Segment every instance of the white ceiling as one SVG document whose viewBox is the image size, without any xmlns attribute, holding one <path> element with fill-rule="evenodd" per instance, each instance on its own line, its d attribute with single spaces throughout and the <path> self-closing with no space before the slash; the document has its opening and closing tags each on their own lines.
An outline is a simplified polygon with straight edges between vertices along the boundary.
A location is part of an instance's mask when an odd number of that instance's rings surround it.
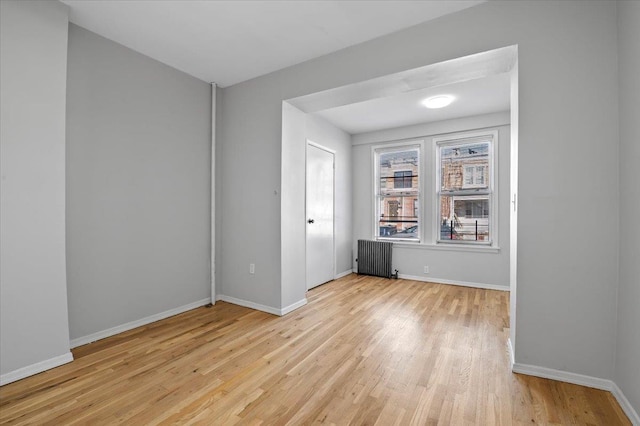
<svg viewBox="0 0 640 426">
<path fill-rule="evenodd" d="M 452 84 L 401 93 L 387 97 L 383 97 L 322 110 L 315 113 L 340 128 L 351 134 L 355 134 L 391 128 L 438 121 L 510 110 L 510 75 L 505 73 L 480 78 Z M 455 96 L 455 101 L 447 107 L 439 109 L 427 109 L 419 103 L 424 99 L 439 94 L 449 94 Z"/>
<path fill-rule="evenodd" d="M 451 13 L 476 5 L 483 0 L 447 1 L 266 1 L 125 0 L 60 0 L 70 7 L 71 22 L 205 81 L 225 87 L 320 56 Z"/>
</svg>

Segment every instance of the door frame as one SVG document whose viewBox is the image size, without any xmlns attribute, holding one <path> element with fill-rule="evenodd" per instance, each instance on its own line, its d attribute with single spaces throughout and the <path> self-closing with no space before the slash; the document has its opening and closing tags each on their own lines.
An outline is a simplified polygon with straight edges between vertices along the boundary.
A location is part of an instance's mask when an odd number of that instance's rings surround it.
<svg viewBox="0 0 640 426">
<path fill-rule="evenodd" d="M 332 280 L 335 280 L 336 274 L 336 222 L 335 218 L 336 206 L 335 187 L 336 189 L 335 179 L 336 175 L 335 171 L 336 161 L 336 151 L 327 147 L 312 141 L 307 137 L 305 147 L 305 284 L 306 291 L 310 290 L 308 286 L 307 277 L 307 262 L 308 258 L 307 253 L 308 225 L 306 224 L 306 220 L 309 219 L 308 210 L 307 184 L 308 158 L 308 153 L 309 145 L 329 153 L 333 155 L 333 186 L 332 190 L 333 204 L 333 209 L 332 213 L 333 221 L 333 254 L 332 252 L 333 262 Z"/>
</svg>

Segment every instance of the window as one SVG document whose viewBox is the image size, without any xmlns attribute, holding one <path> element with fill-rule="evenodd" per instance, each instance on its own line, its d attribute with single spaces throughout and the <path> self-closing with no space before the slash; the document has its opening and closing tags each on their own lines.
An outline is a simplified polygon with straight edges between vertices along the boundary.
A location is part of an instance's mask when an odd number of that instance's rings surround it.
<svg viewBox="0 0 640 426">
<path fill-rule="evenodd" d="M 485 187 L 485 171 L 488 168 L 484 165 L 465 165 L 464 168 L 463 188 L 481 188 Z"/>
<path fill-rule="evenodd" d="M 376 203 L 376 237 L 391 239 L 401 239 L 405 241 L 419 241 L 419 231 L 420 179 L 420 160 L 421 146 L 417 144 L 374 149 L 376 183 L 375 187 Z"/>
<path fill-rule="evenodd" d="M 496 135 L 492 133 L 485 136 L 461 139 L 436 140 L 438 180 L 437 193 L 439 210 L 438 215 L 438 225 L 440 229 L 437 242 L 449 242 L 483 244 L 491 244 L 493 237 L 492 221 L 493 207 L 493 147 Z"/>
<path fill-rule="evenodd" d="M 413 172 L 409 170 L 410 171 L 394 171 L 394 188 L 411 188 L 412 184 Z"/>
<path fill-rule="evenodd" d="M 374 238 L 409 243 L 474 245 L 495 247 L 498 240 L 497 211 L 497 160 L 498 132 L 494 130 L 475 131 L 430 138 L 433 147 L 425 152 L 425 141 L 417 140 L 379 145 L 372 148 L 374 195 Z M 422 186 L 426 183 L 430 185 L 427 192 L 429 199 L 425 199 Z M 430 223 L 429 228 L 424 228 L 424 223 Z M 434 167 L 422 167 L 431 163 Z M 426 157 L 429 163 L 422 163 Z"/>
</svg>

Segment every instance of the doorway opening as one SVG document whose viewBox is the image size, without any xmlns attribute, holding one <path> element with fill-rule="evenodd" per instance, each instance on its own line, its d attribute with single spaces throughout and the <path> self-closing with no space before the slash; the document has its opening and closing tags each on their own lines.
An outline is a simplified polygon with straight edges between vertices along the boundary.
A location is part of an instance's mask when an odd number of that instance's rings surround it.
<svg viewBox="0 0 640 426">
<path fill-rule="evenodd" d="M 413 208 L 424 223 L 414 241 L 400 241 L 394 251 L 394 262 L 405 262 L 399 273 L 409 264 L 415 270 L 404 277 L 416 280 L 476 286 L 478 284 L 510 291 L 510 350 L 515 352 L 516 320 L 517 215 L 518 139 L 518 46 L 508 46 L 290 99 L 283 102 L 282 174 L 281 178 L 282 254 L 281 258 L 283 307 L 305 297 L 308 267 L 305 261 L 307 220 L 305 186 L 291 179 L 293 175 L 304 179 L 307 135 L 305 125 L 310 119 L 320 118 L 351 135 L 350 166 L 353 172 L 351 191 L 351 268 L 355 267 L 357 238 L 376 238 L 379 218 L 375 216 L 376 196 L 374 182 L 372 145 L 420 139 L 424 141 L 423 202 Z M 441 243 L 441 227 L 432 211 L 438 203 L 436 183 L 437 151 L 432 149 L 435 137 L 489 129 L 500 126 L 501 148 L 509 148 L 496 154 L 500 159 L 495 172 L 500 174 L 500 187 L 495 196 L 500 203 L 493 209 L 499 222 L 492 234 L 498 242 L 486 247 L 463 247 L 460 241 L 450 241 L 447 247 Z M 439 110 L 437 119 L 420 121 L 425 112 L 415 107 L 422 99 L 452 88 L 463 90 L 469 95 L 458 103 L 466 107 L 456 116 L 447 116 L 446 109 Z M 469 272 L 468 280 L 453 274 L 462 271 L 475 271 L 487 275 L 499 269 L 501 282 L 492 287 L 488 278 L 475 280 L 474 272 Z M 490 109 L 498 96 L 505 102 L 502 109 Z M 453 278 L 439 280 L 436 274 L 446 269 Z M 494 268 L 487 259 L 502 258 L 499 268 Z M 464 121 L 464 129 L 454 128 L 453 121 Z M 339 196 L 333 207 L 337 210 L 341 208 L 343 199 Z M 338 249 L 334 266 L 340 262 L 342 254 Z M 394 109 L 384 109 L 382 105 L 391 105 L 395 103 Z M 412 134 L 418 126 L 424 133 Z M 401 109 L 408 105 L 414 107 L 412 111 Z M 460 262 L 465 262 L 465 268 L 458 267 Z M 335 162 L 341 162 L 339 152 Z M 490 117 L 493 124 L 485 124 Z M 338 268 L 336 278 L 343 269 Z"/>
</svg>

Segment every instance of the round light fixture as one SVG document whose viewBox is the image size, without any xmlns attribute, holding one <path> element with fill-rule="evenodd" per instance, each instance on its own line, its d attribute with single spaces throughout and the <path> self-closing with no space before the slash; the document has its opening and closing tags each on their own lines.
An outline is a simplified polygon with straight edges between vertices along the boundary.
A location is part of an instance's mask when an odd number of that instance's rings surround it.
<svg viewBox="0 0 640 426">
<path fill-rule="evenodd" d="M 447 106 L 451 104 L 455 98 L 450 95 L 438 95 L 427 98 L 421 102 L 426 107 L 432 109 L 442 108 Z"/>
</svg>

